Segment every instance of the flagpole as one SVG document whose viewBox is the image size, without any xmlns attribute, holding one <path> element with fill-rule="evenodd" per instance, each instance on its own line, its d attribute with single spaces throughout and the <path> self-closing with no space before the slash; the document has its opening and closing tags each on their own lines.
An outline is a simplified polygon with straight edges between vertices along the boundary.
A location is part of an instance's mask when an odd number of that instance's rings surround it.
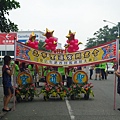
<svg viewBox="0 0 120 120">
<path fill-rule="evenodd" d="M 119 39 L 116 39 L 116 56 L 117 64 L 118 64 L 116 68 L 114 68 L 119 70 Z M 117 78 L 115 74 L 114 87 L 114 106 L 113 107 L 115 111 L 116 108 L 116 83 L 117 79 L 116 81 Z"/>
<path fill-rule="evenodd" d="M 14 83 L 13 87 L 14 85 L 13 89 L 14 88 L 13 101 L 13 110 L 15 110 L 15 104 L 16 100 L 15 93 L 16 85 L 16 81 L 15 68 L 14 70 L 13 79 Z M 14 63 L 15 65 L 16 57 L 16 38 L 14 38 Z"/>
</svg>

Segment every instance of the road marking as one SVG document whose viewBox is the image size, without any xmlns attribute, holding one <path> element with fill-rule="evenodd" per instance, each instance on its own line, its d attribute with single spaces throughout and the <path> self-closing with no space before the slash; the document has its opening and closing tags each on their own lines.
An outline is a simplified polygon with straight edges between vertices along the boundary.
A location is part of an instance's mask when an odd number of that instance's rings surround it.
<svg viewBox="0 0 120 120">
<path fill-rule="evenodd" d="M 65 100 L 68 110 L 71 120 L 75 120 L 75 115 L 74 117 L 73 111 L 68 100 L 67 99 Z"/>
</svg>

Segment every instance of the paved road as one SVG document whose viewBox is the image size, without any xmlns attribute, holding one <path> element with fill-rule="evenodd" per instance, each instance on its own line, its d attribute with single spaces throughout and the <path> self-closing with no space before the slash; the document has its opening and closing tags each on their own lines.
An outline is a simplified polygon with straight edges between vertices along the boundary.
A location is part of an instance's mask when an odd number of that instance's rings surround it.
<svg viewBox="0 0 120 120">
<path fill-rule="evenodd" d="M 18 103 L 17 102 L 15 111 L 12 111 L 8 113 L 3 117 L 2 116 L 1 120 L 88 120 L 86 119 L 93 120 L 119 120 L 120 118 L 120 111 L 117 110 L 118 107 L 120 107 L 120 96 L 118 95 L 116 95 L 116 110 L 113 109 L 114 103 L 114 75 L 112 74 L 110 74 L 107 80 L 102 81 L 104 80 L 98 81 L 100 80 L 94 81 L 96 80 L 89 80 L 89 82 L 92 82 L 94 86 L 93 90 L 95 95 L 95 96 L 93 99 L 91 96 L 89 100 L 72 100 L 66 99 L 65 101 L 61 101 L 58 99 L 51 99 L 48 101 L 44 101 L 42 95 L 38 98 L 35 98 L 34 101 L 30 102 L 24 102 Z M 11 104 L 12 105 L 13 105 L 12 101 Z"/>
</svg>

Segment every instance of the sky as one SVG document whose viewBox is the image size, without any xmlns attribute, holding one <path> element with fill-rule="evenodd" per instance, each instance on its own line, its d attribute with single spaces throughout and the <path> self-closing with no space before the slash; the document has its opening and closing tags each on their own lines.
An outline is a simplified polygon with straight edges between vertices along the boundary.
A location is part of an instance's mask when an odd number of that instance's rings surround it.
<svg viewBox="0 0 120 120">
<path fill-rule="evenodd" d="M 18 25 L 19 30 L 39 30 L 45 32 L 47 27 L 50 30 L 54 30 L 53 36 L 57 37 L 60 44 L 61 42 L 63 47 L 67 40 L 66 36 L 69 32 L 70 29 L 72 32 L 76 32 L 75 37 L 75 39 L 77 39 L 84 44 L 79 45 L 80 49 L 84 49 L 84 47 L 86 43 L 88 38 L 92 38 L 94 33 L 105 26 L 108 25 L 110 28 L 116 25 L 114 25 L 108 22 L 103 22 L 103 20 L 107 20 L 116 24 L 120 21 L 120 0 L 15 0 L 21 3 L 20 4 L 21 8 L 20 8 L 10 11 L 10 15 L 9 17 L 14 23 Z"/>
</svg>

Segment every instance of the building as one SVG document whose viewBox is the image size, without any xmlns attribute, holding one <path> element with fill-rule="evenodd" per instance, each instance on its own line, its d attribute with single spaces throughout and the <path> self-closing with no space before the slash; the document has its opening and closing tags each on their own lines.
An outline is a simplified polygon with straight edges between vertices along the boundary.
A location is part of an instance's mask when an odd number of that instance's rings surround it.
<svg viewBox="0 0 120 120">
<path fill-rule="evenodd" d="M 1 61 L 3 57 L 8 54 L 9 55 L 13 58 L 14 54 L 14 39 L 15 41 L 17 37 L 17 33 L 0 33 L 0 59 Z"/>
<path fill-rule="evenodd" d="M 36 34 L 36 40 L 38 40 L 45 41 L 46 37 L 44 35 L 43 37 L 43 32 L 41 31 L 20 31 L 16 33 L 0 33 L 0 59 L 1 61 L 3 57 L 8 54 L 9 55 L 13 58 L 14 58 L 14 40 L 16 40 L 16 38 L 19 42 L 26 43 L 27 40 L 28 42 L 30 34 L 33 32 Z M 61 44 L 62 43 L 58 43 L 57 49 L 62 49 Z"/>
<path fill-rule="evenodd" d="M 36 35 L 36 40 L 39 40 L 44 41 L 46 39 L 44 35 L 43 37 L 43 32 L 39 31 L 19 31 L 17 34 L 18 41 L 24 43 L 28 40 L 29 40 L 29 37 L 32 32 L 34 32 Z"/>
</svg>

